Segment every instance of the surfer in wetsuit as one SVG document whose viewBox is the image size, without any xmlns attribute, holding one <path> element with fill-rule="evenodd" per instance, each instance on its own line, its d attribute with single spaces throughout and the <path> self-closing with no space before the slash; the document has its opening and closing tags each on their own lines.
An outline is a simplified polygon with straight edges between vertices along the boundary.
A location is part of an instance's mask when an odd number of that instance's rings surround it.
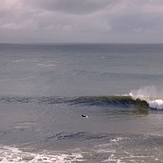
<svg viewBox="0 0 163 163">
<path fill-rule="evenodd" d="M 90 118 L 90 116 L 87 116 L 82 114 L 81 117 L 86 118 Z"/>
</svg>

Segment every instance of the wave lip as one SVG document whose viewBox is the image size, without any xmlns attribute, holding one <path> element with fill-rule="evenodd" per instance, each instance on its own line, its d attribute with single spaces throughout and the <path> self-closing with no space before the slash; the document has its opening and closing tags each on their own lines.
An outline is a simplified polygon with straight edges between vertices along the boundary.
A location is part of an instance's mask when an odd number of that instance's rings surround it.
<svg viewBox="0 0 163 163">
<path fill-rule="evenodd" d="M 149 106 L 149 108 L 158 110 L 162 110 L 163 108 L 163 99 L 161 98 L 156 98 L 159 94 L 159 96 L 163 93 L 160 93 L 160 90 L 159 92 L 157 87 L 153 85 L 154 86 L 148 86 L 140 88 L 137 90 L 132 90 L 129 94 L 133 99 L 137 99 L 138 97 L 138 99 L 146 101 Z"/>
<path fill-rule="evenodd" d="M 131 94 L 130 94 L 133 99 L 137 100 L 138 99 L 146 102 L 147 103 L 149 108 L 157 110 L 163 110 L 163 99 L 159 98 L 149 97 L 139 96 L 141 97 L 135 97 Z"/>
</svg>

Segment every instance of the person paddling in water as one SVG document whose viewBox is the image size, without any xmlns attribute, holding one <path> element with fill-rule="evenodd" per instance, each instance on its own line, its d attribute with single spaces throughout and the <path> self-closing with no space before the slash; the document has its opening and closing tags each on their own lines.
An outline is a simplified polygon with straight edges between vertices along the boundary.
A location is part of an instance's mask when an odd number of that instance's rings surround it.
<svg viewBox="0 0 163 163">
<path fill-rule="evenodd" d="M 86 118 L 90 118 L 90 116 L 84 115 L 82 113 L 81 117 Z"/>
</svg>

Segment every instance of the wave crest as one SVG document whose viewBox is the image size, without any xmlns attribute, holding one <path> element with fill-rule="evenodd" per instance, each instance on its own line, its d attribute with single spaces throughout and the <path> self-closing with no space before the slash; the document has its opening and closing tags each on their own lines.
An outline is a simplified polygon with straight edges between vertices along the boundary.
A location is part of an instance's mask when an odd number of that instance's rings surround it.
<svg viewBox="0 0 163 163">
<path fill-rule="evenodd" d="M 122 96 L 89 96 L 69 97 L 45 97 L 1 97 L 0 100 L 1 103 L 22 103 L 20 104 L 27 103 L 35 103 L 47 105 L 52 104 L 59 104 L 74 105 L 78 105 L 97 106 L 107 106 L 126 107 L 133 107 L 146 108 L 159 109 L 163 109 L 163 99 L 159 98 L 141 96 L 134 96 L 131 92 L 129 96 L 126 95 Z"/>
<path fill-rule="evenodd" d="M 137 90 L 132 90 L 129 95 L 134 99 L 139 99 L 145 101 L 146 101 L 149 106 L 149 108 L 156 109 L 163 109 L 163 99 L 161 98 L 156 98 L 158 94 L 157 88 L 154 86 L 146 86 L 148 87 L 141 88 Z"/>
</svg>

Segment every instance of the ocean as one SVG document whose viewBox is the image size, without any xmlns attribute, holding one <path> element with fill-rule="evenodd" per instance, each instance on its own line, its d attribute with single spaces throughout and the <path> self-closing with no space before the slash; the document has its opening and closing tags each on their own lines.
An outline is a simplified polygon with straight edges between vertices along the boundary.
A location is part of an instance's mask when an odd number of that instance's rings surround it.
<svg viewBox="0 0 163 163">
<path fill-rule="evenodd" d="M 0 162 L 5 163 L 9 162 L 30 163 L 90 163 L 162 163 L 163 161 L 163 44 L 61 44 L 0 44 Z"/>
</svg>

